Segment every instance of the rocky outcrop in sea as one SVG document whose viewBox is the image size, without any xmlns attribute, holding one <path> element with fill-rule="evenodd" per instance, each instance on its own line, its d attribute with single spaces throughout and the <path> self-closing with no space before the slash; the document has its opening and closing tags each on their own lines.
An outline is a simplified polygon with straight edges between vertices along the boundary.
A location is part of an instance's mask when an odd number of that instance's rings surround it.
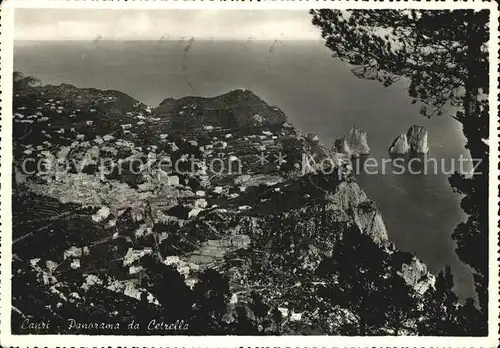
<svg viewBox="0 0 500 348">
<path fill-rule="evenodd" d="M 428 133 L 425 127 L 416 125 L 412 125 L 408 130 L 407 133 L 401 133 L 393 142 L 389 149 L 389 153 L 393 155 L 404 155 L 409 153 L 416 154 L 427 154 L 429 150 L 428 143 Z"/>
<path fill-rule="evenodd" d="M 334 145 L 334 149 L 339 152 L 344 153 L 352 157 L 358 157 L 361 155 L 366 155 L 370 153 L 370 149 L 367 142 L 367 133 L 360 128 L 360 127 L 356 125 L 348 131 L 346 135 L 336 139 Z"/>
<path fill-rule="evenodd" d="M 401 155 L 406 154 L 410 152 L 410 147 L 408 143 L 407 135 L 405 133 L 401 133 L 393 142 L 389 149 L 389 153 L 395 155 Z"/>
</svg>

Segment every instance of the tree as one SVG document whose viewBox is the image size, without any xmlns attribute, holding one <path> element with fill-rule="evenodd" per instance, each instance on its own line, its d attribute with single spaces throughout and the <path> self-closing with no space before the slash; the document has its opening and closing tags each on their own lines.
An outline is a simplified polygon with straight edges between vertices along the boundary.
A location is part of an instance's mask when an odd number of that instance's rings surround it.
<svg viewBox="0 0 500 348">
<path fill-rule="evenodd" d="M 26 76 L 22 73 L 17 71 L 14 71 L 13 76 L 13 88 L 14 92 L 24 91 L 32 87 L 40 84 L 40 80 L 34 77 L 30 76 Z"/>
<path fill-rule="evenodd" d="M 154 256 L 146 256 L 141 260 L 143 265 L 147 271 L 148 278 L 144 280 L 143 286 L 149 290 L 157 299 L 161 306 L 163 318 L 170 321 L 183 319 L 187 320 L 192 316 L 193 294 L 190 288 L 185 284 L 183 276 L 172 266 L 166 266 L 158 261 Z"/>
<path fill-rule="evenodd" d="M 224 334 L 226 326 L 223 320 L 223 317 L 227 310 L 227 305 L 229 302 L 229 287 L 228 278 L 209 268 L 199 276 L 199 281 L 195 286 L 193 290 L 194 301 L 193 302 L 193 309 L 194 313 L 191 326 L 196 334 Z"/>
<path fill-rule="evenodd" d="M 451 269 L 448 265 L 437 277 L 434 288 L 430 288 L 425 294 L 422 303 L 423 309 L 419 324 L 419 333 L 424 335 L 441 336 L 457 335 L 468 336 L 474 336 L 479 335 L 487 329 L 483 327 L 485 323 L 481 318 L 481 312 L 473 305 L 473 301 L 470 297 L 463 305 L 459 303 L 457 295 L 452 290 L 454 283 Z"/>
<path fill-rule="evenodd" d="M 469 217 L 467 221 L 458 225 L 452 236 L 457 242 L 457 254 L 462 261 L 470 265 L 476 272 L 474 277 L 484 320 L 487 312 L 488 262 L 488 165 L 489 147 L 485 140 L 489 138 L 489 111 L 488 107 L 489 79 L 488 47 L 489 33 L 489 10 L 422 11 L 412 10 L 353 10 L 349 11 L 331 10 L 311 10 L 313 25 L 320 28 L 327 47 L 333 52 L 333 56 L 356 66 L 352 71 L 356 76 L 378 81 L 388 86 L 404 77 L 410 82 L 408 90 L 413 103 L 422 102 L 421 113 L 428 117 L 456 110 L 452 116 L 461 123 L 467 142 L 466 147 L 470 152 L 472 158 L 481 162 L 471 178 L 458 173 L 453 174 L 449 180 L 454 190 L 466 195 L 460 204 Z"/>
<path fill-rule="evenodd" d="M 319 299 L 320 322 L 328 323 L 333 313 L 343 312 L 348 319 L 336 319 L 332 323 L 337 329 L 331 333 L 346 335 L 359 335 L 402 334 L 403 329 L 414 333 L 416 328 L 415 322 L 419 314 L 417 305 L 418 297 L 414 290 L 407 285 L 404 280 L 398 273 L 402 265 L 404 253 L 396 251 L 389 253 L 378 245 L 368 236 L 361 233 L 357 227 L 353 227 L 344 233 L 342 238 L 335 247 L 331 256 L 324 259 L 317 269 L 316 273 L 321 283 L 318 293 Z M 325 332 L 331 332 L 327 325 Z"/>
</svg>

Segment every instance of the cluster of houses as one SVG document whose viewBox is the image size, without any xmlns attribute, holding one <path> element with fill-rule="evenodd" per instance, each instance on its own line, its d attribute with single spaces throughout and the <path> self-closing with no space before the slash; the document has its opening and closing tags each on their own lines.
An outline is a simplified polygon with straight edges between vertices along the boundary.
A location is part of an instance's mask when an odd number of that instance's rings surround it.
<svg viewBox="0 0 500 348">
<path fill-rule="evenodd" d="M 97 207 L 90 217 L 94 223 L 104 225 L 108 228 L 116 228 L 119 213 L 130 207 L 132 219 L 140 223 L 133 236 L 138 239 L 152 234 L 154 223 L 161 221 L 176 221 L 189 224 L 191 219 L 217 211 L 227 214 L 228 210 L 217 207 L 218 201 L 230 201 L 243 195 L 248 186 L 270 183 L 269 177 L 260 175 L 242 175 L 237 172 L 230 181 L 223 173 L 221 180 L 212 180 L 210 160 L 216 158 L 225 158 L 229 164 L 242 160 L 255 161 L 255 154 L 262 152 L 275 153 L 281 149 L 279 139 L 287 134 L 279 131 L 260 129 L 253 134 L 241 136 L 227 129 L 207 124 L 203 129 L 210 137 L 210 144 L 200 145 L 197 139 L 186 139 L 191 146 L 200 149 L 203 158 L 197 159 L 195 170 L 187 176 L 174 172 L 168 159 L 182 149 L 164 133 L 158 135 L 158 145 L 139 144 L 133 139 L 113 134 L 90 136 L 77 132 L 78 127 L 58 128 L 55 132 L 73 139 L 71 145 L 54 148 L 48 140 L 38 145 L 23 145 L 25 154 L 30 155 L 36 150 L 43 156 L 59 159 L 74 158 L 77 154 L 88 163 L 98 164 L 99 160 L 116 160 L 119 153 L 127 153 L 125 160 L 148 158 L 141 171 L 144 182 L 133 188 L 114 179 L 108 181 L 89 175 L 69 175 L 63 179 L 64 186 L 51 185 L 51 189 L 58 190 L 70 200 L 78 200 Z M 175 267 L 184 278 L 187 285 L 192 287 L 197 283 L 196 272 L 208 262 L 195 260 L 214 259 L 224 254 L 224 250 L 246 248 L 251 244 L 248 235 L 229 234 L 222 238 L 207 241 L 195 252 L 187 257 L 169 256 L 162 261 L 167 265 Z M 142 257 L 154 253 L 151 247 L 137 248 L 129 247 L 120 263 L 128 270 L 127 275 L 130 279 L 113 279 L 107 283 L 107 288 L 139 300 L 144 291 L 140 286 L 139 276 L 143 270 L 140 261 Z M 72 247 L 65 251 L 64 256 L 73 270 L 85 265 L 79 261 L 89 253 L 88 249 Z M 86 291 L 92 287 L 104 284 L 104 277 L 88 274 L 80 290 Z M 137 125 L 161 120 L 136 112 L 127 115 L 137 118 Z M 299 320 L 301 315 L 285 308 L 279 308 L 283 315 L 292 321 Z M 133 123 L 121 124 L 122 134 L 130 134 L 136 128 Z M 252 209 L 251 205 L 234 205 L 232 215 Z M 35 120 L 37 117 L 25 118 L 20 109 L 14 116 L 14 120 Z M 192 190 L 186 181 L 192 179 L 204 184 Z M 56 111 L 63 111 L 57 102 L 50 101 L 49 107 Z M 256 114 L 253 119 L 257 124 L 262 124 L 262 117 Z M 146 297 L 150 303 L 158 303 L 149 292 Z M 114 97 L 104 97 L 103 103 L 114 102 Z M 83 125 L 92 128 L 95 124 L 89 119 Z M 166 232 L 159 236 L 159 244 L 167 237 Z M 111 197 L 115 203 L 102 203 Z M 78 197 L 79 193 L 85 193 L 90 197 Z M 239 300 L 235 294 L 230 301 L 234 302 Z M 41 111 L 35 114 L 40 118 L 44 117 Z M 272 183 L 279 182 L 281 178 L 277 176 Z M 72 184 L 70 176 L 79 181 Z M 151 113 L 151 109 L 146 107 L 146 113 Z M 117 231 L 111 238 L 118 238 Z M 175 206 L 185 208 L 175 210 Z M 143 105 L 139 102 L 134 107 Z M 180 158 L 187 160 L 187 155 Z"/>
<path fill-rule="evenodd" d="M 196 180 L 203 184 L 204 189 L 194 193 L 195 200 L 187 205 L 193 208 L 189 216 L 194 217 L 208 206 L 206 195 L 223 196 L 228 199 L 236 199 L 245 188 L 241 186 L 239 191 L 230 190 L 231 185 L 225 178 L 227 171 L 218 176 L 214 174 L 214 168 L 209 164 L 212 160 L 224 158 L 229 169 L 240 168 L 240 162 L 245 165 L 256 160 L 255 155 L 264 152 L 272 153 L 280 148 L 280 137 L 286 135 L 282 130 L 274 132 L 270 130 L 258 128 L 255 134 L 237 135 L 232 130 L 213 125 L 203 125 L 203 130 L 209 135 L 210 143 L 199 146 L 197 139 L 191 139 L 189 143 L 200 150 L 203 159 L 196 159 L 195 170 L 187 176 L 172 171 L 172 167 L 167 160 L 167 168 L 162 167 L 160 160 L 167 158 L 173 153 L 180 150 L 177 144 L 169 140 L 169 135 L 165 133 L 157 134 L 158 145 L 135 146 L 136 140 L 126 137 L 120 138 L 115 134 L 95 135 L 91 138 L 86 135 L 77 131 L 78 127 L 66 127 L 56 128 L 54 132 L 69 139 L 74 139 L 65 155 L 60 155 L 65 151 L 59 151 L 57 158 L 81 153 L 81 157 L 89 159 L 89 163 L 98 164 L 98 160 L 113 161 L 121 153 L 129 154 L 121 160 L 129 160 L 147 158 L 147 168 L 153 168 L 142 173 L 146 183 L 140 184 L 139 191 L 163 192 L 157 188 L 166 186 L 184 190 L 188 189 L 186 180 Z M 128 111 L 126 115 L 137 119 L 136 123 L 148 121 L 155 122 L 161 119 L 150 117 L 152 109 L 137 102 L 134 108 L 140 108 L 144 111 Z M 47 152 L 52 152 L 52 144 L 48 141 L 51 136 L 48 131 L 42 131 L 48 140 L 35 146 L 24 144 L 24 155 L 31 155 L 35 152 L 45 151 L 43 156 L 48 157 Z M 15 122 L 21 122 L 25 120 L 49 120 L 40 110 L 26 118 L 22 113 L 25 107 L 19 107 L 14 115 Z M 61 101 L 50 99 L 39 110 L 45 107 L 61 112 L 65 111 Z M 125 123 L 120 126 L 124 134 L 130 133 L 135 127 L 133 123 Z M 116 101 L 116 97 L 104 96 L 99 100 L 105 103 Z M 196 109 L 196 105 L 187 105 L 180 112 L 191 112 Z M 262 117 L 255 114 L 253 118 L 256 123 L 262 124 Z M 92 128 L 95 122 L 91 120 L 86 120 L 84 126 Z M 69 117 L 74 116 L 80 109 L 71 110 Z M 242 174 L 239 172 L 234 172 L 235 176 Z M 90 109 L 89 112 L 96 112 L 96 109 Z M 189 160 L 187 155 L 181 159 Z M 241 210 L 248 209 L 242 206 Z"/>
</svg>

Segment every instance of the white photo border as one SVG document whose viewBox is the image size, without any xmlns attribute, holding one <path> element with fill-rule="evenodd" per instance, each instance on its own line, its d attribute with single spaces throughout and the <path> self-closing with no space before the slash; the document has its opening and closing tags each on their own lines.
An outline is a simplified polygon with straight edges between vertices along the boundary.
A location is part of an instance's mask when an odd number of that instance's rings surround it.
<svg viewBox="0 0 500 348">
<path fill-rule="evenodd" d="M 499 201 L 499 125 L 498 110 L 499 14 L 498 3 L 486 1 L 386 1 L 382 2 L 374 1 L 262 1 L 258 2 L 220 1 L 128 0 L 130 1 L 80 0 L 6 0 L 0 4 L 0 48 L 1 52 L 0 67 L 1 112 L 0 147 L 1 164 L 0 169 L 1 180 L 0 191 L 0 240 L 1 244 L 0 251 L 0 346 L 55 347 L 55 346 L 134 347 L 186 346 L 200 347 L 204 346 L 277 347 L 325 347 L 329 346 L 372 347 L 404 346 L 413 347 L 435 347 L 439 346 L 454 347 L 497 347 L 499 343 L 499 227 L 498 223 Z M 329 336 L 215 336 L 211 338 L 204 336 L 131 336 L 43 335 L 12 335 L 11 330 L 11 271 L 12 249 L 11 195 L 12 123 L 12 85 L 15 8 L 115 9 L 125 10 L 150 9 L 282 9 L 287 10 L 319 8 L 358 9 L 490 9 L 490 99 L 490 145 L 489 202 L 489 282 L 489 336 L 483 337 L 368 336 L 364 337 Z"/>
</svg>

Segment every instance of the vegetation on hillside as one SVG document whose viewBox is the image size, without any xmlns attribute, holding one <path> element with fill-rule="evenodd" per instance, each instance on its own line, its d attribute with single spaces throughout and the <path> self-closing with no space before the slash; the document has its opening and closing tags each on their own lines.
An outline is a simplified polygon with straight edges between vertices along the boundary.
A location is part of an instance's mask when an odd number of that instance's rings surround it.
<svg viewBox="0 0 500 348">
<path fill-rule="evenodd" d="M 377 216 L 378 211 L 349 175 L 341 178 L 336 173 L 298 175 L 296 166 L 253 166 L 247 174 L 224 173 L 211 182 L 204 179 L 203 158 L 213 155 L 213 147 L 223 156 L 245 157 L 249 148 L 258 153 L 264 145 L 295 154 L 312 150 L 297 131 L 283 123 L 283 115 L 249 92 L 230 93 L 220 100 L 230 103 L 246 98 L 245 111 L 237 115 L 243 119 L 254 114 L 251 103 L 259 101 L 258 109 L 273 113 L 267 125 L 263 116 L 249 118 L 257 123 L 239 132 L 228 130 L 232 123 L 206 124 L 207 119 L 195 118 L 198 123 L 187 131 L 175 129 L 152 109 L 119 92 L 77 88 L 69 85 L 41 86 L 28 82 L 14 85 L 14 163 L 16 180 L 13 189 L 12 329 L 14 333 L 157 334 L 339 334 L 344 335 L 451 334 L 478 334 L 476 322 L 468 323 L 467 316 L 481 316 L 469 300 L 461 305 L 452 291 L 453 283 L 449 271 L 437 277 L 435 287 L 427 271 L 411 266 L 415 256 L 397 251 L 386 239 L 385 231 L 376 231 L 377 226 L 366 226 L 360 216 Z M 168 185 L 146 170 L 135 181 L 126 174 L 101 176 L 98 170 L 36 170 L 31 175 L 21 172 L 23 160 L 31 158 L 89 159 L 84 169 L 103 160 L 147 158 L 154 162 L 160 155 L 180 159 L 191 153 L 197 165 L 195 172 L 182 175 L 175 185 Z M 194 101 L 182 99 L 176 112 L 196 114 L 196 107 L 181 104 Z M 50 326 L 43 328 L 32 323 L 50 320 Z M 410 282 L 407 274 L 425 278 Z M 426 284 L 425 292 L 415 285 Z M 196 138 L 202 132 L 205 143 Z"/>
<path fill-rule="evenodd" d="M 489 58 L 488 43 L 490 39 L 489 10 L 383 10 L 356 10 L 346 11 L 323 9 L 311 11 L 313 25 L 320 28 L 327 47 L 332 51 L 334 56 L 355 66 L 352 72 L 359 77 L 378 81 L 389 87 L 403 77 L 409 80 L 408 91 L 413 103 L 421 102 L 421 114 L 428 117 L 447 114 L 459 121 L 467 141 L 466 147 L 475 163 L 479 163 L 473 175 L 467 176 L 462 173 L 455 173 L 448 179 L 454 190 L 465 195 L 460 205 L 469 218 L 458 225 L 452 235 L 457 244 L 456 252 L 459 258 L 474 269 L 474 278 L 482 314 L 478 330 L 483 334 L 487 334 L 488 300 L 488 218 L 489 130 Z"/>
</svg>

